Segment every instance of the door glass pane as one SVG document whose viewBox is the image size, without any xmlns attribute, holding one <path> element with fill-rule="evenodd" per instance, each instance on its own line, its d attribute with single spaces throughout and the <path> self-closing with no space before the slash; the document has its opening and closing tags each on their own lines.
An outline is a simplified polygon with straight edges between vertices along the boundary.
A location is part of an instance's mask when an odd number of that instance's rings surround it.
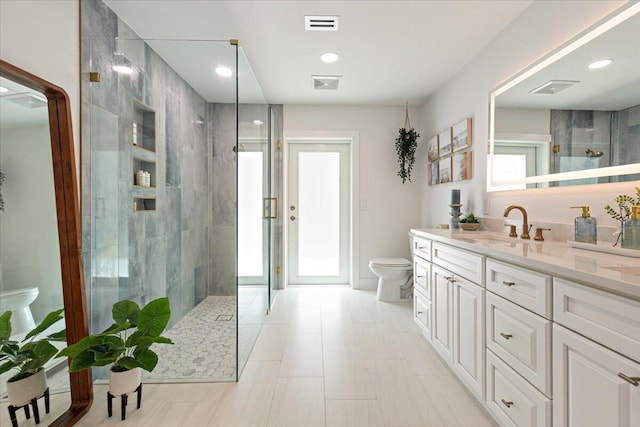
<svg viewBox="0 0 640 427">
<path fill-rule="evenodd" d="M 299 153 L 298 188 L 298 238 L 298 275 L 303 276 L 339 276 L 340 210 L 340 153 L 330 153 L 305 152 Z"/>
<path fill-rule="evenodd" d="M 263 276 L 263 152 L 240 152 L 238 158 L 238 277 L 257 277 Z"/>
</svg>

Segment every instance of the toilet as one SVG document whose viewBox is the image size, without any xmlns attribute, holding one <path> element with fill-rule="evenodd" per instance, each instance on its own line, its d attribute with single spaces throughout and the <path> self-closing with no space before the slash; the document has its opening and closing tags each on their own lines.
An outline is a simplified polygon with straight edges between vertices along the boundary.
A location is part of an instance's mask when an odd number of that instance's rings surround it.
<svg viewBox="0 0 640 427">
<path fill-rule="evenodd" d="M 412 292 L 411 280 L 412 278 L 412 263 L 404 258 L 382 258 L 370 260 L 369 267 L 374 274 L 379 277 L 377 289 L 377 300 L 385 302 L 397 302 L 410 299 Z"/>
<path fill-rule="evenodd" d="M 29 331 L 36 327 L 29 305 L 36 299 L 39 294 L 39 290 L 36 286 L 31 288 L 26 288 L 13 290 L 9 290 L 0 292 L 0 305 L 3 311 L 12 311 L 11 322 L 11 334 L 13 335 Z"/>
</svg>

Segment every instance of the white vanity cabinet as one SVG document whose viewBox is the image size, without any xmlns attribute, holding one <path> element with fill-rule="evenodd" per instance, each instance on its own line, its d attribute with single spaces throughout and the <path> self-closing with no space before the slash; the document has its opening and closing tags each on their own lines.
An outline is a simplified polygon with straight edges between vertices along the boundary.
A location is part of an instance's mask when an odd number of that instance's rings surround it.
<svg viewBox="0 0 640 427">
<path fill-rule="evenodd" d="M 413 275 L 414 285 L 413 308 L 414 319 L 419 326 L 424 337 L 431 342 L 432 330 L 432 296 L 431 257 L 431 241 L 417 236 L 413 236 L 412 241 L 413 255 Z"/>
<path fill-rule="evenodd" d="M 501 426 L 518 427 L 640 427 L 640 281 L 637 276 L 638 260 L 571 249 L 561 242 L 537 243 L 509 241 L 500 236 L 477 234 L 475 241 L 471 234 L 439 230 L 415 231 L 420 238 L 430 240 L 428 246 L 420 242 L 421 251 L 428 247 L 430 259 L 415 257 L 414 273 L 431 278 L 416 277 L 414 311 L 417 317 L 430 313 L 430 319 L 416 319 L 427 330 L 431 344 Z"/>
<path fill-rule="evenodd" d="M 437 264 L 439 260 L 435 259 L 432 266 L 432 345 L 451 366 L 463 383 L 475 394 L 481 399 L 484 395 L 484 355 L 484 288 L 459 275 L 456 271 L 450 271 Z M 467 253 L 463 251 L 458 254 L 466 259 L 473 258 L 483 258 L 475 254 Z M 442 249 L 443 245 L 434 244 L 434 252 L 438 246 Z M 446 248 L 448 254 L 454 253 Z M 448 266 L 455 267 L 451 261 Z"/>
<path fill-rule="evenodd" d="M 640 364 L 618 354 L 563 327 L 556 324 L 553 329 L 554 395 L 553 427 L 640 427 Z"/>
</svg>

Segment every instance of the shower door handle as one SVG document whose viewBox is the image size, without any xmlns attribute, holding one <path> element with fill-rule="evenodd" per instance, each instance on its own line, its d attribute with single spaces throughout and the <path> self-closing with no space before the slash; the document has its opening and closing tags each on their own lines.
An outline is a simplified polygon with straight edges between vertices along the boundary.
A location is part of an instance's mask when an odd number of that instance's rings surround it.
<svg viewBox="0 0 640 427">
<path fill-rule="evenodd" d="M 277 198 L 263 198 L 264 206 L 264 219 L 278 219 L 278 202 Z"/>
</svg>

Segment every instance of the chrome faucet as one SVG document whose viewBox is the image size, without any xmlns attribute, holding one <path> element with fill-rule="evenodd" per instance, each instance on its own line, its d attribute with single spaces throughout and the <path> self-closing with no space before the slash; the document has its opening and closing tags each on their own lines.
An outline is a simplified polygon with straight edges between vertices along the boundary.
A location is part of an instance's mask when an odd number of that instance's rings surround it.
<svg viewBox="0 0 640 427">
<path fill-rule="evenodd" d="M 505 209 L 504 213 L 504 217 L 508 217 L 509 213 L 514 209 L 521 210 L 523 217 L 523 224 L 522 233 L 520 237 L 522 239 L 530 239 L 529 231 L 531 227 L 528 223 L 528 215 L 526 211 L 522 206 L 516 205 L 511 205 Z"/>
</svg>

